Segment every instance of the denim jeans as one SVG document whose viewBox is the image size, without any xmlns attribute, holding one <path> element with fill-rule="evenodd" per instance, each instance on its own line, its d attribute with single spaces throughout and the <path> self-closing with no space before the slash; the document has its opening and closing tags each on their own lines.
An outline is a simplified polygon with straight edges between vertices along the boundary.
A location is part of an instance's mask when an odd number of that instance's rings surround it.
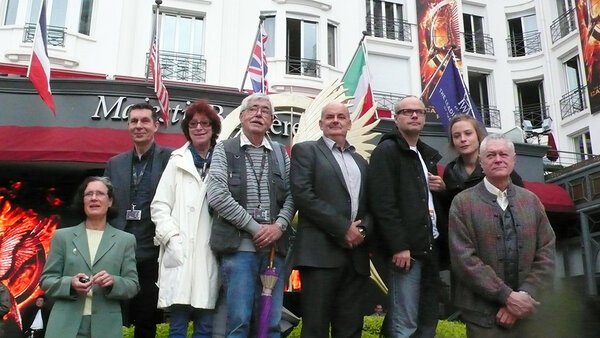
<svg viewBox="0 0 600 338">
<path fill-rule="evenodd" d="M 171 312 L 169 330 L 169 338 L 187 338 L 188 324 L 191 319 L 193 322 L 193 331 L 192 338 L 210 338 L 212 335 L 212 330 L 213 310 L 207 309 L 200 309 L 194 308 L 188 305 L 182 305 L 178 304 L 171 306 Z"/>
<path fill-rule="evenodd" d="M 260 278 L 261 273 L 268 267 L 269 252 L 247 252 L 241 251 L 231 254 L 224 254 L 221 259 L 221 270 L 223 279 L 227 312 L 227 320 L 226 327 L 227 337 L 238 337 L 243 338 L 250 337 L 256 334 L 256 324 L 260 316 L 260 304 L 262 285 Z M 272 293 L 272 306 L 270 311 L 268 337 L 280 337 L 279 323 L 282 310 L 284 281 L 282 273 L 284 269 L 284 259 L 276 255 L 274 265 L 278 273 L 278 279 Z"/>
<path fill-rule="evenodd" d="M 391 264 L 390 269 L 390 288 L 389 292 L 390 310 L 387 315 L 389 322 L 389 337 L 434 337 L 438 318 L 438 292 L 439 270 L 437 262 L 437 258 L 427 257 L 412 262 L 410 270 L 406 271 Z"/>
</svg>

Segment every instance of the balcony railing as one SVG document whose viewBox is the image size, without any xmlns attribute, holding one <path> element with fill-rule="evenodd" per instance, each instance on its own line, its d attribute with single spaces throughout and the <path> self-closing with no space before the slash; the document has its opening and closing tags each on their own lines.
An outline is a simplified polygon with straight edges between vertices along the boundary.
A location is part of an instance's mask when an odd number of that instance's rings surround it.
<svg viewBox="0 0 600 338">
<path fill-rule="evenodd" d="M 461 33 L 463 36 L 465 48 L 465 51 L 473 53 L 483 54 L 488 55 L 494 55 L 494 51 L 493 38 L 487 34 L 479 33 L 468 33 L 464 32 L 466 33 Z"/>
<path fill-rule="evenodd" d="M 412 41 L 412 25 L 405 21 L 390 19 L 380 16 L 366 16 L 366 30 L 371 36 L 410 42 Z"/>
<path fill-rule="evenodd" d="M 565 94 L 561 97 L 560 102 L 561 117 L 563 119 L 576 114 L 582 111 L 587 108 L 587 102 L 585 94 L 588 86 L 581 86 L 570 91 Z"/>
<path fill-rule="evenodd" d="M 540 32 L 536 31 L 532 31 L 530 32 L 526 32 L 522 34 L 513 35 L 506 39 L 508 50 L 508 57 L 518 57 L 532 54 L 537 53 L 542 51 L 541 46 Z"/>
<path fill-rule="evenodd" d="M 201 83 L 206 81 L 206 60 L 202 55 L 185 53 L 180 53 L 169 51 L 159 51 L 159 57 L 163 75 L 163 79 L 167 79 L 181 81 L 185 81 Z M 146 56 L 148 65 L 149 55 L 147 52 Z M 147 69 L 147 77 L 149 73 L 149 66 Z"/>
<path fill-rule="evenodd" d="M 499 109 L 495 106 L 485 106 L 481 105 L 476 107 L 482 116 L 485 127 L 490 128 L 496 128 L 501 129 L 501 117 Z"/>
<path fill-rule="evenodd" d="M 320 78 L 320 68 L 321 68 L 319 60 L 314 59 L 300 58 L 302 59 L 294 58 L 288 58 L 286 67 L 287 69 L 287 74 L 294 74 L 312 77 Z"/>
<path fill-rule="evenodd" d="M 47 25 L 47 44 L 53 46 L 58 46 L 65 47 L 65 34 L 66 28 L 64 27 Z M 24 29 L 23 38 L 23 42 L 33 42 L 35 36 L 36 24 L 32 23 L 26 23 Z"/>
<path fill-rule="evenodd" d="M 576 30 L 577 26 L 575 14 L 575 9 L 573 8 L 559 16 L 558 18 L 553 21 L 550 27 L 552 41 L 553 43 L 565 36 L 572 31 Z"/>
<path fill-rule="evenodd" d="M 373 91 L 373 95 L 374 101 L 378 103 L 378 108 L 386 109 L 394 113 L 394 107 L 396 103 L 401 99 L 407 96 L 406 94 L 399 94 L 388 92 L 377 91 Z"/>
<path fill-rule="evenodd" d="M 549 116 L 548 111 L 549 107 L 545 106 L 543 102 L 538 103 L 540 104 L 530 104 L 516 107 L 514 112 L 515 114 L 515 122 L 517 126 L 522 127 L 523 125 L 523 121 L 527 120 L 531 122 L 534 129 L 542 127 L 543 120 Z"/>
</svg>

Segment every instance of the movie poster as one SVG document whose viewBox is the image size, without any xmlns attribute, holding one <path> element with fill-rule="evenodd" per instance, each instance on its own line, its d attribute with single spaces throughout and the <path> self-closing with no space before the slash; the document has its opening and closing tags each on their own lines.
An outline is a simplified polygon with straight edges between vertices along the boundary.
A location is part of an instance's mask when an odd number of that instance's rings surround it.
<svg viewBox="0 0 600 338">
<path fill-rule="evenodd" d="M 600 0 L 576 0 L 576 7 L 578 24 L 583 58 L 584 62 L 587 81 L 587 87 L 591 113 L 597 113 L 600 109 Z"/>
<path fill-rule="evenodd" d="M 435 86 L 443 72 L 436 72 L 449 51 L 453 49 L 459 68 L 462 64 L 461 59 L 461 46 L 459 30 L 458 6 L 456 0 L 418 0 L 417 5 L 417 17 L 421 81 L 421 87 L 423 91 L 423 98 L 429 97 L 429 93 Z"/>
</svg>

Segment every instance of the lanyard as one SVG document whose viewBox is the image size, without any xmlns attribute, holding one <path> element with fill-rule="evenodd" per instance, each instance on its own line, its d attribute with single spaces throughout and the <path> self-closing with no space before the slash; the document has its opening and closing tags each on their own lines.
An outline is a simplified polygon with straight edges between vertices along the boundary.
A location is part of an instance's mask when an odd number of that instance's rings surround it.
<svg viewBox="0 0 600 338">
<path fill-rule="evenodd" d="M 257 182 L 258 197 L 259 203 L 259 207 L 260 209 L 260 204 L 262 200 L 261 197 L 261 181 L 264 174 L 266 162 L 267 155 L 266 153 L 266 149 L 263 148 L 263 153 L 261 162 L 260 175 L 257 174 L 254 164 L 251 157 L 248 153 L 249 152 L 245 151 L 245 155 L 251 166 L 252 170 L 252 171 Z"/>
<path fill-rule="evenodd" d="M 206 176 L 208 168 L 207 167 L 208 162 L 211 158 L 211 151 L 208 151 L 207 156 L 206 154 L 206 159 L 205 159 L 201 169 L 201 179 L 204 180 Z"/>
</svg>

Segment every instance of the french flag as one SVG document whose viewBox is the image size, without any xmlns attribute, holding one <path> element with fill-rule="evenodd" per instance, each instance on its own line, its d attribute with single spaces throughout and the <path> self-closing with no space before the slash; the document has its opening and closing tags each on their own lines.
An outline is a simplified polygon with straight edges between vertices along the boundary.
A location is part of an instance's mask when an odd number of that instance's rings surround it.
<svg viewBox="0 0 600 338">
<path fill-rule="evenodd" d="M 31 81 L 38 92 L 42 99 L 48 106 L 56 117 L 56 111 L 50 87 L 50 63 L 47 51 L 47 36 L 46 13 L 46 9 L 45 0 L 43 0 L 41 6 L 40 14 L 35 33 L 33 44 L 33 49 L 27 74 L 27 76 Z"/>
</svg>

